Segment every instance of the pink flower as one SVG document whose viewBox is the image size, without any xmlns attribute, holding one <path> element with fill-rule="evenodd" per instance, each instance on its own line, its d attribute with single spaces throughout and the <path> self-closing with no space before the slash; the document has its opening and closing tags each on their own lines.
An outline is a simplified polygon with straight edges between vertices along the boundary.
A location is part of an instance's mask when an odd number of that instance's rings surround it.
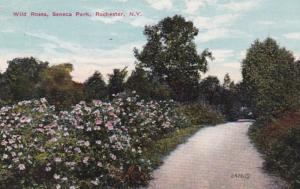
<svg viewBox="0 0 300 189">
<path fill-rule="evenodd" d="M 101 125 L 102 124 L 102 120 L 98 118 L 96 118 L 95 124 L 97 125 Z"/>
<path fill-rule="evenodd" d="M 109 130 L 113 130 L 114 126 L 113 128 L 113 121 L 108 121 L 105 125 L 108 129 Z"/>
<path fill-rule="evenodd" d="M 20 122 L 23 123 L 30 123 L 31 122 L 31 118 L 24 116 L 23 115 L 20 119 Z"/>
</svg>

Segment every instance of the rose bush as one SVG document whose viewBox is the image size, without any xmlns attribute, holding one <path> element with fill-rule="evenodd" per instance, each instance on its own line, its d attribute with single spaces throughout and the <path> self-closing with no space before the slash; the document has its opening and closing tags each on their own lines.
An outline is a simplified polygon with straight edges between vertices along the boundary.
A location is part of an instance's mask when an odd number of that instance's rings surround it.
<svg viewBox="0 0 300 189">
<path fill-rule="evenodd" d="M 184 117 L 176 111 L 174 101 L 146 102 L 133 95 L 116 95 L 112 102 L 104 102 L 97 100 L 91 103 L 81 102 L 67 111 L 56 112 L 54 106 L 50 106 L 45 99 L 20 102 L 12 106 L 5 106 L 0 109 L 0 188 L 97 188 L 107 186 L 115 187 L 145 185 L 150 178 L 150 173 L 152 169 L 150 161 L 142 158 L 143 149 L 154 140 L 162 138 L 167 134 L 174 131 L 178 128 L 187 125 Z"/>
</svg>

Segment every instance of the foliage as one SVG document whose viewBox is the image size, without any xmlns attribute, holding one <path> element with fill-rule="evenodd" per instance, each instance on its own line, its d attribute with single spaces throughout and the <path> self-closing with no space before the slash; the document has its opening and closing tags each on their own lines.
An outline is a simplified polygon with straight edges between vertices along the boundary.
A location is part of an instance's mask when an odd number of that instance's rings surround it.
<svg viewBox="0 0 300 189">
<path fill-rule="evenodd" d="M 290 111 L 282 115 L 278 119 L 268 120 L 264 120 L 257 122 L 252 126 L 250 134 L 252 138 L 263 152 L 266 157 L 265 168 L 270 171 L 279 175 L 287 181 L 291 186 L 291 188 L 296 189 L 300 187 L 300 147 L 299 149 L 300 141 L 300 110 L 296 111 Z"/>
<path fill-rule="evenodd" d="M 4 73 L 1 79 L 1 97 L 5 100 L 14 100 L 12 101 L 24 100 L 38 97 L 39 83 L 42 77 L 42 73 L 48 66 L 48 62 L 42 62 L 37 60 L 32 57 L 28 58 L 16 58 L 8 62 L 8 67 Z"/>
<path fill-rule="evenodd" d="M 225 74 L 223 85 L 221 85 L 219 80 L 217 77 L 213 76 L 209 76 L 203 79 L 200 83 L 199 87 L 200 91 L 199 100 L 204 103 L 206 103 L 221 112 L 226 118 L 226 120 L 233 121 L 238 119 L 241 115 L 240 110 L 242 106 L 241 102 L 240 95 L 239 85 L 235 85 L 233 81 L 231 81 L 229 74 Z"/>
<path fill-rule="evenodd" d="M 135 49 L 134 52 L 138 61 L 137 66 L 150 72 L 151 77 L 158 80 L 162 84 L 167 84 L 172 90 L 173 98 L 180 101 L 185 101 L 194 99 L 197 95 L 198 87 L 200 76 L 200 72 L 207 72 L 207 58 L 212 58 L 211 53 L 206 50 L 199 54 L 196 49 L 196 46 L 193 40 L 198 33 L 198 29 L 194 27 L 193 23 L 184 19 L 183 17 L 176 15 L 173 17 L 168 17 L 162 20 L 156 25 L 145 27 L 144 34 L 147 38 L 147 42 L 142 51 Z"/>
<path fill-rule="evenodd" d="M 180 109 L 183 113 L 193 125 L 213 124 L 213 125 L 224 122 L 225 119 L 223 115 L 220 113 L 214 110 L 213 109 L 212 107 L 208 106 L 204 106 L 203 104 L 197 103 L 192 103 L 190 104 L 186 104 L 181 106 Z"/>
<path fill-rule="evenodd" d="M 245 86 L 245 91 L 250 99 L 249 105 L 256 116 L 277 116 L 286 111 L 300 104 L 300 95 L 299 78 L 299 64 L 294 62 L 294 58 L 292 53 L 284 48 L 280 47 L 275 40 L 268 38 L 262 42 L 256 40 L 248 50 L 245 58 L 242 63 L 242 68 L 243 82 Z"/>
<path fill-rule="evenodd" d="M 124 92 L 125 88 L 125 79 L 127 75 L 127 67 L 125 67 L 125 68 L 121 70 L 119 69 L 114 69 L 112 74 L 109 74 L 108 89 L 108 93 L 111 98 L 113 94 L 115 94 L 119 93 Z"/>
<path fill-rule="evenodd" d="M 49 67 L 48 64 L 50 63 L 40 61 L 32 57 L 28 58 L 16 58 L 8 62 L 8 67 L 5 72 L 1 75 L 0 80 L 0 100 L 9 103 L 13 103 L 22 100 L 26 100 L 30 99 L 35 98 L 47 97 L 50 103 L 55 105 L 59 109 L 64 109 L 69 107 L 77 102 L 83 98 L 83 89 L 82 85 L 73 81 L 70 74 L 73 69 L 72 64 L 62 64 L 56 65 Z"/>
<path fill-rule="evenodd" d="M 150 99 L 152 95 L 152 91 L 154 90 L 153 82 L 151 82 L 150 78 L 147 72 L 140 68 L 136 68 L 131 74 L 126 83 L 126 90 L 132 91 L 136 91 L 136 93 L 145 99 Z"/>
<path fill-rule="evenodd" d="M 220 82 L 218 78 L 214 76 L 208 76 L 200 82 L 200 100 L 203 101 L 204 101 L 213 106 L 217 106 L 217 105 L 221 104 L 222 90 L 222 88 Z"/>
<path fill-rule="evenodd" d="M 70 74 L 73 69 L 72 64 L 60 64 L 49 67 L 42 72 L 42 77 L 39 82 L 40 82 L 39 93 L 38 97 L 45 97 L 48 99 L 49 103 L 56 106 L 56 108 L 60 110 L 68 108 L 83 98 L 83 87 L 79 84 L 74 83 Z"/>
<path fill-rule="evenodd" d="M 205 126 L 202 125 L 193 125 L 191 126 L 179 129 L 175 132 L 170 133 L 165 137 L 156 141 L 152 142 L 150 145 L 143 149 L 144 153 L 143 154 L 144 159 L 149 159 L 151 162 L 153 167 L 155 168 L 162 164 L 163 162 L 163 158 L 167 155 L 174 149 L 175 149 L 178 144 L 181 144 L 185 142 L 187 138 L 188 138 L 195 133 L 201 128 Z"/>
<path fill-rule="evenodd" d="M 105 82 L 101 73 L 96 71 L 95 73 L 84 82 L 85 94 L 85 98 L 89 101 L 96 99 L 104 99 L 107 95 L 107 87 Z"/>
<path fill-rule="evenodd" d="M 162 101 L 158 102 L 153 101 L 147 102 L 138 100 L 137 96 L 124 96 L 117 96 L 110 102 L 95 101 L 91 104 L 81 102 L 68 111 L 63 111 L 56 113 L 54 106 L 49 106 L 45 99 L 30 101 L 23 101 L 11 106 L 2 107 L 0 111 L 0 151 L 2 155 L 0 159 L 0 188 L 95 188 L 111 186 L 116 187 L 146 184 L 150 177 L 151 163 L 148 159 L 143 159 L 143 148 L 147 146 L 153 141 L 161 138 L 181 127 L 185 126 L 186 120 L 177 112 L 173 102 Z"/>
<path fill-rule="evenodd" d="M 140 95 L 142 98 L 147 99 L 162 100 L 171 99 L 172 96 L 170 87 L 166 84 L 163 84 L 156 80 L 152 79 L 148 72 L 140 68 L 136 67 L 134 71 L 131 74 L 126 83 L 126 90 L 131 91 L 136 91 L 138 95 Z"/>
</svg>

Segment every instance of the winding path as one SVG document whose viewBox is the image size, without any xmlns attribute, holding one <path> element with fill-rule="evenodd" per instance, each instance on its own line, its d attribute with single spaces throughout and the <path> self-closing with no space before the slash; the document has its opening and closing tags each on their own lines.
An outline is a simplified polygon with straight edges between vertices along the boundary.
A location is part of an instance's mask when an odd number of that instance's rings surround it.
<svg viewBox="0 0 300 189">
<path fill-rule="evenodd" d="M 270 176 L 263 172 L 262 167 L 263 160 L 255 148 L 250 142 L 247 132 L 251 122 L 230 122 L 232 123 L 221 124 L 214 127 L 209 127 L 201 129 L 184 144 L 181 145 L 166 158 L 163 165 L 158 169 L 154 171 L 154 178 L 150 183 L 149 188 L 154 189 L 278 189 L 278 179 L 274 177 Z"/>
</svg>

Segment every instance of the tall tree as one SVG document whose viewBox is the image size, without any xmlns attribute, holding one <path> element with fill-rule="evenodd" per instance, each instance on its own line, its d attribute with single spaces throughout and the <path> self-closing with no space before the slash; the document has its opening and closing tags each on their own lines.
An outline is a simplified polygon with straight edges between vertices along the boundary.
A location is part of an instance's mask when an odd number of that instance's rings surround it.
<svg viewBox="0 0 300 189">
<path fill-rule="evenodd" d="M 206 101 L 211 105 L 217 106 L 217 105 L 221 104 L 222 88 L 220 82 L 218 78 L 214 76 L 208 76 L 200 82 L 200 98 L 205 101 Z"/>
<path fill-rule="evenodd" d="M 84 82 L 85 91 L 85 95 L 87 100 L 100 99 L 102 99 L 106 97 L 107 93 L 107 87 L 102 75 L 100 72 L 96 71 L 95 73 Z"/>
<path fill-rule="evenodd" d="M 210 52 L 206 50 L 199 54 L 198 54 L 194 40 L 198 33 L 198 30 L 191 21 L 187 21 L 181 16 L 176 15 L 173 17 L 168 17 L 162 20 L 156 25 L 145 27 L 144 34 L 147 38 L 147 42 L 141 51 L 135 49 L 134 54 L 138 61 L 137 66 L 150 72 L 152 77 L 158 78 L 161 83 L 165 83 L 169 85 L 175 95 L 174 98 L 181 101 L 190 100 L 197 97 L 200 77 L 200 72 L 206 72 L 208 63 L 207 58 L 213 58 Z"/>
<path fill-rule="evenodd" d="M 42 77 L 42 72 L 48 68 L 48 62 L 43 62 L 36 59 L 32 57 L 28 58 L 16 58 L 8 62 L 8 67 L 3 76 L 2 81 L 6 83 L 4 84 L 9 92 L 11 93 L 11 97 L 13 101 L 23 100 L 35 98 L 39 97 L 38 92 L 40 86 L 39 83 Z"/>
<path fill-rule="evenodd" d="M 126 90 L 132 91 L 136 91 L 138 95 L 139 95 L 143 98 L 149 99 L 153 90 L 153 84 L 150 79 L 147 72 L 140 68 L 136 68 L 131 74 L 128 79 L 126 83 Z"/>
<path fill-rule="evenodd" d="M 243 84 L 247 94 L 250 99 L 250 106 L 256 116 L 275 116 L 291 108 L 300 102 L 299 95 L 300 97 L 298 84 L 294 81 L 297 78 L 296 65 L 293 54 L 284 48 L 279 46 L 275 40 L 270 38 L 268 38 L 261 42 L 256 40 L 248 50 L 245 58 L 242 62 L 242 66 Z"/>
<path fill-rule="evenodd" d="M 234 83 L 235 82 L 231 81 L 230 75 L 227 73 L 226 73 L 223 80 L 223 88 L 228 89 L 229 89 L 234 87 Z"/>
<path fill-rule="evenodd" d="M 43 72 L 43 76 L 41 80 L 40 79 L 41 87 L 39 93 L 40 91 L 40 96 L 45 97 L 47 98 L 50 103 L 51 104 L 55 105 L 58 109 L 63 109 L 67 108 L 71 105 L 76 103 L 79 99 L 81 95 L 79 94 L 83 92 L 78 89 L 81 89 L 82 91 L 82 87 L 78 87 L 78 86 L 79 85 L 72 81 L 72 77 L 70 73 L 72 72 L 73 68 L 72 64 L 71 64 L 65 63 L 67 64 L 61 64 L 52 66 L 48 69 Z"/>
<path fill-rule="evenodd" d="M 128 72 L 126 71 L 127 67 L 125 67 L 125 68 L 121 70 L 119 69 L 115 69 L 113 70 L 113 74 L 109 74 L 108 89 L 108 94 L 111 96 L 118 93 L 124 92 L 125 88 L 125 80 Z"/>
</svg>

